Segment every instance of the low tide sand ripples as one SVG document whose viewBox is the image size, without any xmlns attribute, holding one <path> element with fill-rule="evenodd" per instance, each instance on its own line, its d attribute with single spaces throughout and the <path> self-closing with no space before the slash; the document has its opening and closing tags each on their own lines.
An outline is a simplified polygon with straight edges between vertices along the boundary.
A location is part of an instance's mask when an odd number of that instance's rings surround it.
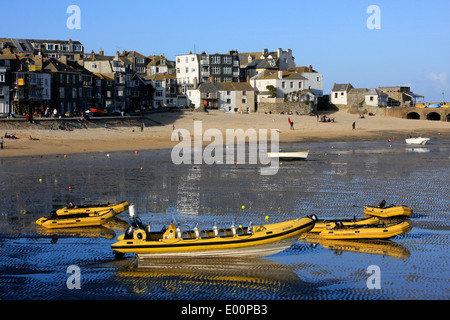
<svg viewBox="0 0 450 320">
<path fill-rule="evenodd" d="M 0 159 L 0 287 L 0 299 L 149 299 L 156 300 L 179 299 L 267 299 L 272 300 L 330 299 L 448 299 L 448 258 L 450 201 L 448 195 L 450 141 L 433 141 L 419 151 L 406 147 L 402 141 L 387 142 L 366 142 L 291 144 L 282 145 L 283 149 L 299 150 L 310 149 L 310 156 L 305 162 L 283 162 L 275 176 L 260 176 L 259 165 L 172 165 L 169 150 L 121 152 L 75 155 Z M 409 205 L 414 211 L 411 232 L 388 241 L 348 242 L 328 242 L 317 239 L 301 239 L 290 248 L 274 256 L 248 261 L 204 261 L 199 262 L 171 261 L 146 263 L 138 262 L 131 255 L 120 261 L 115 260 L 110 248 L 116 237 L 124 232 L 128 222 L 127 214 L 123 214 L 103 227 L 77 230 L 47 230 L 35 225 L 36 220 L 70 201 L 79 204 L 92 204 L 127 200 L 133 204 L 144 222 L 156 229 L 168 224 L 172 219 L 192 227 L 198 223 L 206 228 L 216 224 L 225 227 L 232 224 L 265 223 L 266 216 L 273 222 L 314 214 L 321 218 L 362 218 L 364 205 L 375 205 L 385 198 L 390 203 Z M 69 290 L 66 285 L 69 265 L 78 265 L 81 271 L 81 290 Z M 381 289 L 371 290 L 367 287 L 367 268 L 372 265 L 380 266 L 381 274 Z"/>
</svg>

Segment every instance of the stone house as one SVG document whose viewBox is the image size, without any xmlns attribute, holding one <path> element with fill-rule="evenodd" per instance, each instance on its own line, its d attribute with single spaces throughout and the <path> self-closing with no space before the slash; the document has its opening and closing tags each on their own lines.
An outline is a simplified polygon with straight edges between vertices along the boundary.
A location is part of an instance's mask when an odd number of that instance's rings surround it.
<svg viewBox="0 0 450 320">
<path fill-rule="evenodd" d="M 195 108 L 203 107 L 207 109 L 217 109 L 232 113 L 245 112 L 255 112 L 255 97 L 253 88 L 249 83 L 237 82 L 225 82 L 227 83 L 210 81 L 200 84 L 198 88 L 194 88 L 188 91 L 188 97 Z"/>
</svg>

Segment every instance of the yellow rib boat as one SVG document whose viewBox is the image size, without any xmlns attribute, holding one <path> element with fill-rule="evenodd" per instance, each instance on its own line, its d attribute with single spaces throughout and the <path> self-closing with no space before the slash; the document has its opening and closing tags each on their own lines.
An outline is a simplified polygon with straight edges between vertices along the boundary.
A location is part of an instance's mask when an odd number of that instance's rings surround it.
<svg viewBox="0 0 450 320">
<path fill-rule="evenodd" d="M 371 217 L 363 219 L 359 219 L 353 218 L 354 219 L 334 220 L 318 220 L 315 224 L 314 228 L 309 232 L 312 233 L 319 233 L 324 230 L 326 229 L 330 229 L 336 227 L 336 223 L 342 222 L 341 223 L 345 226 L 350 226 L 365 225 L 376 224 L 380 222 L 380 221 L 381 220 L 376 217 Z"/>
<path fill-rule="evenodd" d="M 410 225 L 407 221 L 397 223 L 388 225 L 382 224 L 373 225 L 353 226 L 347 226 L 347 227 L 338 224 L 336 228 L 323 230 L 319 235 L 325 239 L 337 239 L 341 240 L 362 239 L 387 239 L 392 238 L 398 235 L 407 233 L 412 229 Z"/>
<path fill-rule="evenodd" d="M 200 230 L 196 227 L 191 231 L 185 231 L 178 225 L 172 223 L 167 230 L 162 230 L 158 232 L 151 232 L 137 219 L 130 225 L 125 234 L 118 237 L 118 242 L 111 245 L 115 255 L 122 256 L 126 253 L 135 253 L 139 258 L 180 256 L 197 257 L 225 256 L 236 257 L 242 256 L 249 257 L 261 257 L 277 253 L 288 248 L 298 240 L 300 234 L 310 231 L 314 226 L 315 221 L 309 217 L 302 218 L 279 223 L 256 226 L 241 227 L 237 228 L 233 225 L 228 229 L 219 229 L 215 227 L 211 230 Z"/>
<path fill-rule="evenodd" d="M 71 203 L 66 207 L 52 212 L 50 216 L 40 218 L 36 222 L 37 224 L 50 229 L 59 228 L 72 228 L 77 227 L 98 226 L 103 224 L 121 212 L 128 210 L 129 203 L 125 201 L 120 203 L 91 206 L 75 206 Z"/>
<path fill-rule="evenodd" d="M 401 217 L 411 217 L 413 212 L 412 212 L 411 208 L 402 205 L 400 206 L 393 206 L 395 205 L 388 207 L 380 207 L 366 206 L 364 209 L 364 213 L 368 215 L 374 216 L 382 218 Z"/>
</svg>

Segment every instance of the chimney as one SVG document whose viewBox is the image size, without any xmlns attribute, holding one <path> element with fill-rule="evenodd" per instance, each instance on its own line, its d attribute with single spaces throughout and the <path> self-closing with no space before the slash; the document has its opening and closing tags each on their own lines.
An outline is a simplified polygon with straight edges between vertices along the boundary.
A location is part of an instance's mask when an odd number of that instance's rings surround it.
<svg viewBox="0 0 450 320">
<path fill-rule="evenodd" d="M 249 83 L 250 83 L 250 77 L 251 76 L 247 75 L 246 82 Z"/>
<path fill-rule="evenodd" d="M 100 48 L 100 53 L 99 51 L 100 56 L 104 56 L 104 50 L 103 52 L 102 48 Z"/>
<path fill-rule="evenodd" d="M 312 72 L 313 70 L 312 66 L 310 64 L 309 68 L 309 72 Z"/>
<path fill-rule="evenodd" d="M 209 82 L 214 83 L 214 76 L 212 75 L 210 75 L 209 80 Z"/>
<path fill-rule="evenodd" d="M 278 72 L 278 79 L 282 79 L 283 78 L 282 74 L 282 70 L 280 69 Z"/>
<path fill-rule="evenodd" d="M 193 88 L 195 91 L 198 87 L 198 82 L 197 77 L 194 77 L 193 84 Z"/>
</svg>

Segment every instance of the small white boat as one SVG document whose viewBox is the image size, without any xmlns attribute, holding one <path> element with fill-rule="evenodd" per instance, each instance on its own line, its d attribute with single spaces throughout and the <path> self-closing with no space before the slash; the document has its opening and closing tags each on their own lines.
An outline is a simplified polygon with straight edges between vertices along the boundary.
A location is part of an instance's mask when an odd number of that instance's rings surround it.
<svg viewBox="0 0 450 320">
<path fill-rule="evenodd" d="M 412 138 L 413 137 L 406 139 L 405 140 L 407 144 L 418 145 L 424 145 L 431 139 L 427 138 L 423 138 L 423 137 Z"/>
<path fill-rule="evenodd" d="M 301 151 L 299 152 L 269 152 L 268 155 L 269 158 L 277 158 L 287 160 L 304 160 L 308 157 L 309 151 Z"/>
</svg>

